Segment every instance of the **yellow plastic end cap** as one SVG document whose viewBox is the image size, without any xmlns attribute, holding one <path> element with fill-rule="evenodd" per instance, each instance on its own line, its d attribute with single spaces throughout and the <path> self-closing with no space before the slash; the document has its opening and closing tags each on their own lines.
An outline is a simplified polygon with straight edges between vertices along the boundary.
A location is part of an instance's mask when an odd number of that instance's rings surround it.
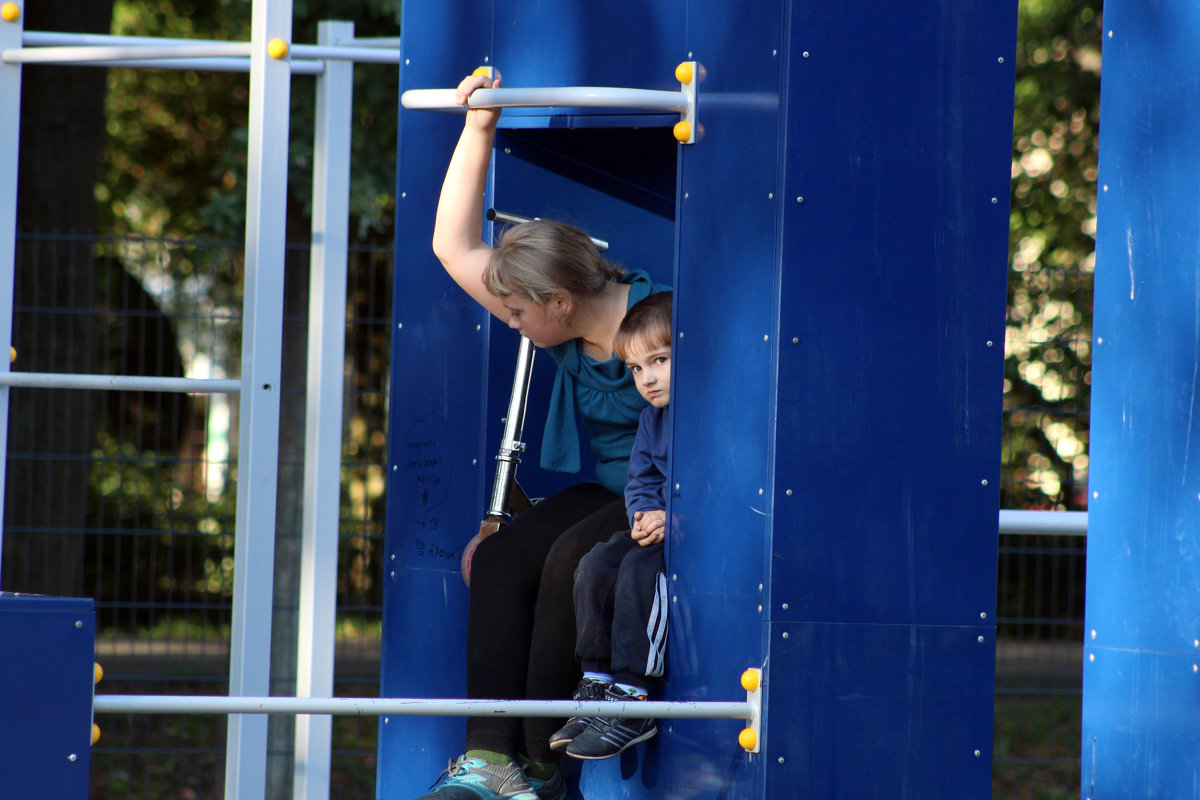
<svg viewBox="0 0 1200 800">
<path fill-rule="evenodd" d="M 694 77 L 694 71 L 692 62 L 682 62 L 675 68 L 675 75 L 677 80 L 683 84 L 690 84 Z"/>
<path fill-rule="evenodd" d="M 93 745 L 100 739 L 101 733 L 101 729 L 97 724 L 93 723 L 92 725 L 91 738 L 91 742 Z"/>
<path fill-rule="evenodd" d="M 21 9 L 15 2 L 5 2 L 0 8 L 0 17 L 9 22 L 15 22 L 21 17 Z"/>
<path fill-rule="evenodd" d="M 268 53 L 272 58 L 281 59 L 287 56 L 290 50 L 288 43 L 283 40 L 278 38 L 274 38 L 269 41 L 267 49 Z"/>
<path fill-rule="evenodd" d="M 751 668 L 744 671 L 741 677 L 741 684 L 745 690 L 751 692 L 756 691 L 759 687 L 759 680 L 760 678 L 759 669 Z"/>
<path fill-rule="evenodd" d="M 471 74 L 475 76 L 482 76 L 490 78 L 493 77 L 493 68 L 489 66 L 479 66 Z"/>
<path fill-rule="evenodd" d="M 685 121 L 681 121 L 676 123 L 673 129 L 674 136 L 679 142 L 684 143 L 688 142 L 691 138 L 691 126 L 689 122 Z"/>
<path fill-rule="evenodd" d="M 747 751 L 754 751 L 757 745 L 757 736 L 755 730 L 749 727 L 744 729 L 739 733 L 738 738 L 739 744 Z"/>
<path fill-rule="evenodd" d="M 10 363 L 15 362 L 17 356 L 17 352 L 15 347 L 10 346 Z"/>
<path fill-rule="evenodd" d="M 102 680 L 103 676 L 103 668 L 98 662 L 94 662 L 94 674 L 93 679 L 95 684 L 97 684 Z"/>
</svg>

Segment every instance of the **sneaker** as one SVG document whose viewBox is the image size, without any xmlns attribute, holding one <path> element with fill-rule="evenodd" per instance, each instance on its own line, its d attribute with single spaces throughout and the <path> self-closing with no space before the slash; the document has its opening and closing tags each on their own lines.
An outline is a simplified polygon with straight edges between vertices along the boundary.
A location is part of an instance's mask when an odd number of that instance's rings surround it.
<svg viewBox="0 0 1200 800">
<path fill-rule="evenodd" d="M 630 747 L 654 736 L 657 731 L 654 719 L 644 718 L 596 718 L 591 720 L 586 729 L 574 738 L 566 749 L 566 755 L 585 760 L 601 760 L 616 756 Z M 606 689 L 606 700 L 623 702 L 647 700 L 645 695 L 635 695 L 613 686 Z"/>
<path fill-rule="evenodd" d="M 549 747 L 555 751 L 560 751 L 566 748 L 574 738 L 583 732 L 588 726 L 592 718 L 581 716 L 576 716 L 570 718 L 564 726 L 549 738 Z M 571 699 L 579 701 L 597 701 L 606 699 L 606 689 L 611 685 L 594 679 L 585 677 L 581 679 Z"/>
<path fill-rule="evenodd" d="M 418 800 L 492 800 L 499 797 L 505 800 L 540 800 L 520 766 L 513 762 L 503 766 L 494 765 L 477 758 L 468 758 L 464 755 L 450 764 L 435 783 L 432 791 Z"/>
<path fill-rule="evenodd" d="M 543 781 L 531 777 L 527 779 L 536 793 L 538 800 L 566 800 L 568 789 L 567 783 L 562 768 L 557 768 L 550 779 Z"/>
</svg>

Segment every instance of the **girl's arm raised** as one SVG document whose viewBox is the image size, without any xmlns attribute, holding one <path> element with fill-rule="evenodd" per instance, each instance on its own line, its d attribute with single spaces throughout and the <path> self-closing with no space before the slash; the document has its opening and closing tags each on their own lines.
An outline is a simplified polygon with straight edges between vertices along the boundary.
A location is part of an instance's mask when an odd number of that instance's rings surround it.
<svg viewBox="0 0 1200 800">
<path fill-rule="evenodd" d="M 479 236 L 483 213 L 483 197 L 499 113 L 499 109 L 472 109 L 467 112 L 465 125 L 446 172 L 438 204 L 433 239 L 433 251 L 454 281 L 482 306 L 506 323 L 510 314 L 498 298 L 487 291 L 481 279 L 491 254 L 491 249 Z M 462 81 L 456 91 L 456 98 L 460 104 L 467 105 L 470 94 L 478 87 L 493 88 L 501 86 L 498 73 L 494 81 L 483 75 L 470 75 Z"/>
</svg>

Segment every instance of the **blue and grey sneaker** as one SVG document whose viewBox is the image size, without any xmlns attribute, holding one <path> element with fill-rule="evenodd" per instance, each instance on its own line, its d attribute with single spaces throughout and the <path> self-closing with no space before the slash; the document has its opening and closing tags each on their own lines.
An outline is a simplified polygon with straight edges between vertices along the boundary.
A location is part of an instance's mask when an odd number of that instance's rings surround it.
<svg viewBox="0 0 1200 800">
<path fill-rule="evenodd" d="M 550 750 L 559 751 L 564 750 L 576 736 L 580 735 L 588 726 L 592 718 L 584 716 L 575 716 L 570 718 L 564 726 L 550 737 L 549 744 Z M 578 701 L 598 701 L 607 699 L 605 692 L 611 684 L 585 677 L 580 680 L 572 699 Z"/>
<path fill-rule="evenodd" d="M 550 779 L 542 781 L 532 777 L 528 778 L 530 784 L 536 793 L 538 800 L 566 800 L 568 788 L 562 769 L 558 767 Z"/>
<path fill-rule="evenodd" d="M 492 800 L 499 797 L 505 800 L 539 800 L 539 796 L 535 791 L 519 765 L 514 762 L 504 766 L 493 765 L 481 759 L 468 758 L 464 755 L 450 764 L 435 783 L 431 792 L 417 800 Z"/>
<path fill-rule="evenodd" d="M 601 760 L 616 756 L 630 747 L 654 736 L 657 731 L 654 719 L 632 718 L 593 718 L 586 729 L 574 738 L 566 749 L 566 755 L 585 760 Z M 629 693 L 615 686 L 606 689 L 606 700 L 624 702 L 646 700 L 646 696 Z"/>
</svg>

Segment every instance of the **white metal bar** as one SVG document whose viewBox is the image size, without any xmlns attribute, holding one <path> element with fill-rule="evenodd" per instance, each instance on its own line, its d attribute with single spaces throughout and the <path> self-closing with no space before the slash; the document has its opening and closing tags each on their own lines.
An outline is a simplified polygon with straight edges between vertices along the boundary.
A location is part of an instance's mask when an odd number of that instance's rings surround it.
<svg viewBox="0 0 1200 800">
<path fill-rule="evenodd" d="M 296 44 L 291 47 L 291 52 L 294 57 L 332 61 L 347 61 L 363 63 L 376 63 L 399 64 L 399 49 L 395 50 L 375 47 L 335 45 L 332 41 L 329 45 L 320 44 L 314 45 Z"/>
<path fill-rule="evenodd" d="M 999 533 L 1004 534 L 1049 534 L 1087 536 L 1088 512 L 1072 511 L 1006 510 L 1000 510 L 999 515 Z"/>
<path fill-rule="evenodd" d="M 0 51 L 0 61 L 10 64 L 20 63 L 59 64 L 130 60 L 224 57 L 250 57 L 252 45 L 248 43 L 207 43 L 201 44 L 82 46 L 11 48 Z"/>
<path fill-rule="evenodd" d="M 317 79 L 314 136 L 313 196 L 304 485 L 297 646 L 297 695 L 314 698 L 333 696 L 340 504 L 349 213 L 353 79 L 353 61 L 336 61 Z M 331 770 L 332 718 L 306 715 L 295 720 L 293 796 L 296 800 L 329 800 Z M 354 36 L 352 22 L 320 22 L 317 39 L 325 44 Z"/>
<path fill-rule="evenodd" d="M 179 44 L 184 45 L 203 45 L 236 43 L 225 40 L 127 36 L 93 33 L 79 33 L 36 31 L 25 31 L 19 41 L 26 47 L 79 46 L 155 46 Z M 250 44 L 246 42 L 236 42 L 240 44 Z"/>
<path fill-rule="evenodd" d="M 624 88 L 576 86 L 565 87 L 478 89 L 470 97 L 470 107 L 570 107 L 632 109 L 682 113 L 689 109 L 688 99 L 683 92 Z M 455 103 L 455 89 L 412 89 L 401 94 L 401 103 L 405 108 L 423 110 L 466 110 Z"/>
<path fill-rule="evenodd" d="M 225 379 L 177 378 L 145 376 L 124 376 L 93 374 L 10 372 L 0 371 L 0 386 L 57 389 L 150 391 L 204 394 L 211 393 L 240 393 L 242 385 L 241 380 Z"/>
<path fill-rule="evenodd" d="M 278 471 L 285 237 L 290 89 L 290 72 L 287 62 L 269 57 L 266 44 L 273 38 L 291 41 L 292 0 L 253 0 L 252 19 L 246 221 L 245 268 L 239 442 L 229 694 L 236 697 L 270 695 L 270 657 Z M 265 797 L 268 728 L 266 717 L 229 717 L 226 755 L 225 800 L 250 800 Z"/>
<path fill-rule="evenodd" d="M 236 72 L 249 73 L 251 61 L 247 58 L 238 59 L 232 58 L 210 58 L 208 59 L 157 59 L 85 62 L 74 66 L 112 67 L 136 69 L 155 69 L 184 70 L 215 72 Z M 298 75 L 318 75 L 324 71 L 325 65 L 323 61 L 289 59 L 291 74 Z"/>
<path fill-rule="evenodd" d="M 671 702 L 659 701 L 620 702 L 616 701 L 493 700 L 397 698 L 320 698 L 270 697 L 95 695 L 92 710 L 97 713 L 191 714 L 228 714 L 235 715 L 300 714 L 378 716 L 474 716 L 565 717 L 580 715 L 633 718 L 751 719 L 754 714 L 753 705 L 746 701 Z"/>
<path fill-rule="evenodd" d="M 13 296 L 15 289 L 16 221 L 19 151 L 20 106 L 22 71 L 21 65 L 0 64 L 0 143 L 5 143 L 0 149 L 0 377 L 7 377 L 10 369 L 10 350 L 12 342 Z M 0 554 L 3 550 L 4 491 L 5 481 L 10 388 L 6 385 L 0 385 Z M 18 45 L 22 39 L 23 16 L 12 22 L 0 22 L 0 49 Z"/>
</svg>

